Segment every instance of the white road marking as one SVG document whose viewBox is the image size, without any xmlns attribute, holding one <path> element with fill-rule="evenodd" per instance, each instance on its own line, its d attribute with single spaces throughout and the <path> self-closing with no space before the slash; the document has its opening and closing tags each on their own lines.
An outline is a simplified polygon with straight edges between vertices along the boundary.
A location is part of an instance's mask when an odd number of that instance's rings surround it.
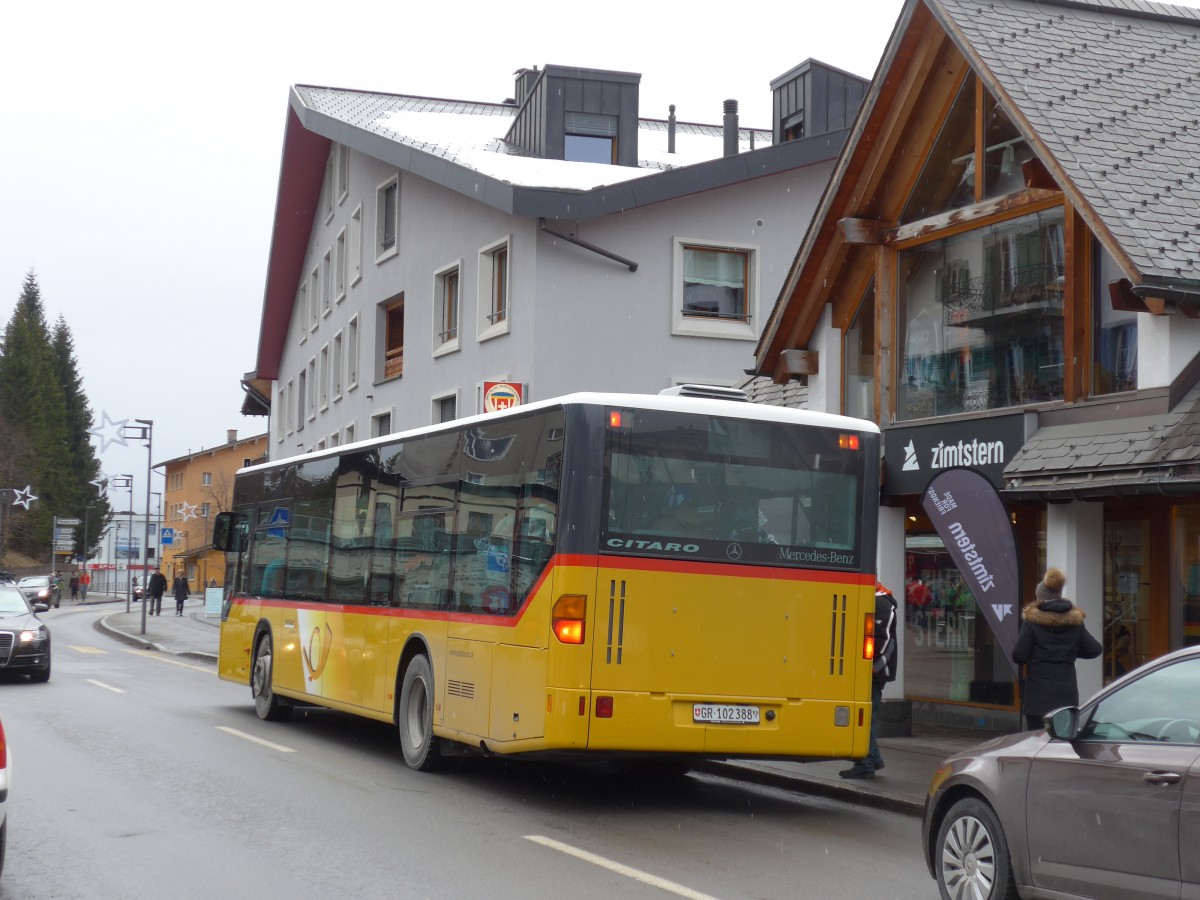
<svg viewBox="0 0 1200 900">
<path fill-rule="evenodd" d="M 91 646 L 79 645 L 68 645 L 69 647 L 77 652 L 83 653 L 106 654 L 107 651 Z"/>
<path fill-rule="evenodd" d="M 124 689 L 117 688 L 91 678 L 84 680 L 99 687 L 115 693 L 126 693 Z"/>
<path fill-rule="evenodd" d="M 214 669 L 189 664 L 181 662 L 160 651 L 154 651 L 135 649 L 126 649 L 125 652 L 164 663 L 211 674 L 216 674 Z"/>
<path fill-rule="evenodd" d="M 216 726 L 218 729 L 235 736 L 260 745 L 281 752 L 288 753 L 297 752 L 295 749 L 264 740 L 249 734 L 224 726 Z"/>
<path fill-rule="evenodd" d="M 639 870 L 564 843 L 539 835 L 525 835 L 526 839 L 625 876 L 642 883 L 693 900 L 717 900 L 710 895 L 702 893 L 654 875 Z"/>
</svg>

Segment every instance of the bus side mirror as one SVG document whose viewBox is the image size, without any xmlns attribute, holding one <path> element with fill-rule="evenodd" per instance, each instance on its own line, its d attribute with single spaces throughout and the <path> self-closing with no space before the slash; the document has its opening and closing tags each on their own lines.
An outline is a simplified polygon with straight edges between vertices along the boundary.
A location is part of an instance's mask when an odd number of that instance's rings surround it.
<svg viewBox="0 0 1200 900">
<path fill-rule="evenodd" d="M 246 518 L 244 514 L 229 512 L 221 512 L 216 515 L 213 527 L 213 538 L 212 543 L 215 550 L 227 552 L 242 552 L 246 546 Z"/>
</svg>

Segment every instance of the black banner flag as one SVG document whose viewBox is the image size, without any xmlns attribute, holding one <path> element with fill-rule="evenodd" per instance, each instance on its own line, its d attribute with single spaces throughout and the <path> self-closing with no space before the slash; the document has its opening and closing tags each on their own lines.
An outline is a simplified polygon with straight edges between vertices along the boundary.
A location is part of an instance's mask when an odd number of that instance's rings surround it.
<svg viewBox="0 0 1200 900">
<path fill-rule="evenodd" d="M 998 645 L 1016 676 L 1018 669 L 1010 658 L 1019 631 L 1020 617 L 1018 559 L 1012 526 L 1008 513 L 994 486 L 983 476 L 970 469 L 956 468 L 942 471 L 929 482 L 922 498 L 922 505 L 994 634 Z"/>
</svg>

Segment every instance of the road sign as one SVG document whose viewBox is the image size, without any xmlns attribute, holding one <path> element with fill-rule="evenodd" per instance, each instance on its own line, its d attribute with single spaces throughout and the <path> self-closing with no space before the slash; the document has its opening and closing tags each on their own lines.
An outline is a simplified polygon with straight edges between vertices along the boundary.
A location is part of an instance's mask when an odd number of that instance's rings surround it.
<svg viewBox="0 0 1200 900">
<path fill-rule="evenodd" d="M 83 523 L 77 518 L 66 518 L 60 517 L 56 520 L 58 526 L 77 526 Z"/>
<path fill-rule="evenodd" d="M 69 552 L 74 550 L 74 541 L 58 541 L 56 540 L 53 546 L 55 551 L 60 552 Z"/>
<path fill-rule="evenodd" d="M 74 536 L 74 528 L 56 528 L 54 536 L 56 540 L 60 541 L 67 540 L 73 540 Z"/>
<path fill-rule="evenodd" d="M 173 545 L 174 541 L 174 528 L 170 527 L 164 527 L 160 529 L 160 541 L 162 545 Z"/>
</svg>

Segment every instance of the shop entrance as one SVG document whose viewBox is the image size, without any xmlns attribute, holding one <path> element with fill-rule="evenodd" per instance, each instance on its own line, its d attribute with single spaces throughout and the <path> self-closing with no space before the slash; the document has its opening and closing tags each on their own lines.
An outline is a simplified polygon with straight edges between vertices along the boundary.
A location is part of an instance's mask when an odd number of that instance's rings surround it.
<svg viewBox="0 0 1200 900">
<path fill-rule="evenodd" d="M 1150 534 L 1152 525 L 1147 517 L 1114 517 L 1110 511 L 1104 526 L 1104 576 L 1103 657 L 1104 683 L 1108 683 L 1145 662 L 1151 658 L 1150 598 L 1151 572 Z"/>
</svg>

